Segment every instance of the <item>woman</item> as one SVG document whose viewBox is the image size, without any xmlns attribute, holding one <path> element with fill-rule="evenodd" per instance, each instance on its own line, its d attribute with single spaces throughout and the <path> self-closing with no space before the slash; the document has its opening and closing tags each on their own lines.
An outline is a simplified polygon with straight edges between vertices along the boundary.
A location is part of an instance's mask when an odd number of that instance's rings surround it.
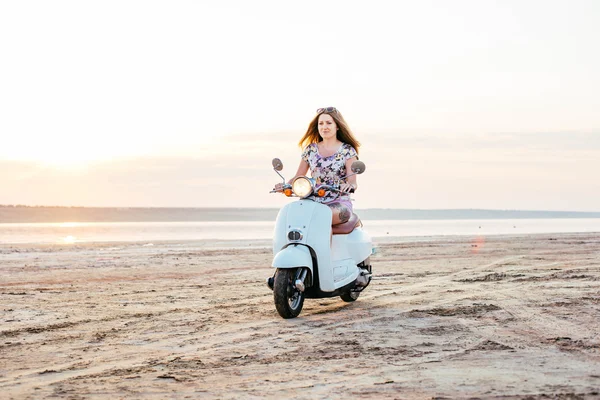
<svg viewBox="0 0 600 400">
<path fill-rule="evenodd" d="M 358 159 L 358 149 L 361 145 L 355 138 L 340 112 L 334 107 L 318 108 L 317 114 L 310 123 L 306 132 L 300 141 L 299 146 L 303 148 L 302 159 L 295 175 L 288 183 L 300 176 L 305 176 L 310 168 L 310 176 L 316 180 L 317 185 L 325 184 L 330 185 L 339 184 L 341 193 L 328 191 L 324 197 L 314 197 L 315 201 L 323 203 L 332 209 L 332 225 L 340 225 L 348 222 L 353 214 L 349 191 L 357 189 L 356 174 L 342 181 L 340 179 L 351 173 L 351 164 Z M 284 185 L 280 183 L 275 186 L 275 190 L 282 191 Z"/>
</svg>

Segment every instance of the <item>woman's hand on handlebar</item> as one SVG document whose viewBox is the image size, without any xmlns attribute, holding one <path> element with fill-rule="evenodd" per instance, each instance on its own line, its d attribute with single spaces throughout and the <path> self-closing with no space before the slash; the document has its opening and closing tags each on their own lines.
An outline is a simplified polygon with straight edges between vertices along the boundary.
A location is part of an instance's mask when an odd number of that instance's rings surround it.
<svg viewBox="0 0 600 400">
<path fill-rule="evenodd" d="M 348 183 L 344 183 L 340 185 L 340 191 L 343 192 L 348 193 L 352 193 L 355 191 L 356 187 L 356 185 L 354 184 Z"/>
</svg>

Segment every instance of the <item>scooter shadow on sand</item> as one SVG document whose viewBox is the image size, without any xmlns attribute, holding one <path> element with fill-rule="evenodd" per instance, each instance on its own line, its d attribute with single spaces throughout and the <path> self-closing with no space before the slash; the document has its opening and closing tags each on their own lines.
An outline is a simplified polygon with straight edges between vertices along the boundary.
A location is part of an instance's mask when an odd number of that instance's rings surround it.
<svg viewBox="0 0 600 400">
<path fill-rule="evenodd" d="M 282 318 L 296 318 L 302 310 L 305 298 L 317 299 L 340 296 L 344 302 L 354 302 L 372 280 L 372 268 L 370 262 L 372 251 L 372 241 L 357 215 L 353 214 L 349 222 L 341 225 L 331 226 L 332 212 L 329 207 L 313 199 L 324 196 L 327 191 L 339 191 L 339 185 L 317 185 L 314 179 L 304 176 L 298 177 L 289 185 L 280 173 L 283 168 L 282 161 L 275 157 L 272 162 L 274 169 L 283 180 L 283 194 L 300 199 L 286 205 L 279 211 L 276 221 L 273 240 L 273 257 L 272 267 L 276 268 L 274 276 L 267 279 L 267 285 L 273 290 L 275 307 Z M 351 167 L 352 173 L 341 179 L 340 182 L 352 175 L 364 173 L 366 164 L 356 160 Z"/>
</svg>

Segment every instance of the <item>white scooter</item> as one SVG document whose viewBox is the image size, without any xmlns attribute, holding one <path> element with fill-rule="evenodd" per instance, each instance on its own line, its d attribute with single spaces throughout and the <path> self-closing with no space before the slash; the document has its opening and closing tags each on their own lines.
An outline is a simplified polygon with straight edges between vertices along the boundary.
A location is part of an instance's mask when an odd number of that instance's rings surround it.
<svg viewBox="0 0 600 400">
<path fill-rule="evenodd" d="M 352 302 L 358 298 L 361 291 L 369 285 L 372 277 L 372 268 L 370 264 L 370 256 L 372 252 L 372 244 L 370 236 L 362 229 L 362 223 L 354 213 L 349 222 L 342 225 L 331 226 L 332 212 L 329 207 L 310 199 L 316 196 L 323 196 L 327 190 L 339 191 L 339 186 L 317 185 L 314 179 L 307 177 L 298 177 L 291 184 L 286 184 L 285 178 L 279 173 L 283 168 L 281 161 L 275 157 L 272 163 L 275 170 L 284 182 L 283 193 L 289 197 L 299 197 L 300 200 L 288 204 L 281 209 L 277 217 L 274 234 L 273 247 L 274 258 L 272 264 L 276 270 L 274 276 L 267 279 L 267 285 L 273 290 L 275 307 L 282 318 L 294 318 L 300 314 L 305 298 L 320 298 L 340 296 L 343 301 Z M 365 167 L 364 162 L 356 161 L 351 166 L 353 174 L 346 176 L 342 180 L 352 175 L 364 173 Z"/>
</svg>

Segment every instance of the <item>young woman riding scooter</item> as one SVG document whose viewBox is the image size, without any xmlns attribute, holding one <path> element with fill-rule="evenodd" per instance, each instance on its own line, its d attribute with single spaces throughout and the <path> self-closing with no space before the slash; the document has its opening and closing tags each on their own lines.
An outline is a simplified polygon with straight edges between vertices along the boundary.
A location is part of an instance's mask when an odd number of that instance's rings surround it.
<svg viewBox="0 0 600 400">
<path fill-rule="evenodd" d="M 272 160 L 273 169 L 284 181 L 276 185 L 273 192 L 283 192 L 286 196 L 299 198 L 281 208 L 275 222 L 273 249 L 274 258 L 271 266 L 277 269 L 272 277 L 267 278 L 267 286 L 273 291 L 275 308 L 282 318 L 295 318 L 301 312 L 305 298 L 325 298 L 339 296 L 344 302 L 354 302 L 372 280 L 372 269 L 370 258 L 372 251 L 372 241 L 367 232 L 363 229 L 359 219 L 352 211 L 352 204 L 349 195 L 357 188 L 356 175 L 365 172 L 365 164 L 357 160 L 359 144 L 339 111 L 332 107 L 318 109 L 299 145 L 303 148 L 302 159 L 295 176 L 287 182 L 281 173 L 284 164 L 277 157 Z M 309 169 L 311 177 L 305 176 Z"/>
<path fill-rule="evenodd" d="M 302 158 L 295 176 L 287 182 L 292 183 L 297 177 L 305 176 L 310 168 L 311 178 L 316 180 L 317 185 L 339 185 L 339 192 L 332 191 L 327 193 L 322 197 L 315 197 L 314 200 L 330 207 L 332 211 L 332 224 L 337 230 L 356 225 L 358 219 L 353 213 L 353 209 L 349 194 L 357 189 L 356 175 L 352 175 L 342 182 L 339 180 L 350 173 L 352 163 L 358 159 L 358 150 L 360 146 L 342 115 L 335 107 L 326 107 L 317 109 L 316 115 L 309 124 L 307 131 L 298 143 L 303 149 Z M 277 183 L 274 190 L 283 191 L 283 183 Z"/>
</svg>

